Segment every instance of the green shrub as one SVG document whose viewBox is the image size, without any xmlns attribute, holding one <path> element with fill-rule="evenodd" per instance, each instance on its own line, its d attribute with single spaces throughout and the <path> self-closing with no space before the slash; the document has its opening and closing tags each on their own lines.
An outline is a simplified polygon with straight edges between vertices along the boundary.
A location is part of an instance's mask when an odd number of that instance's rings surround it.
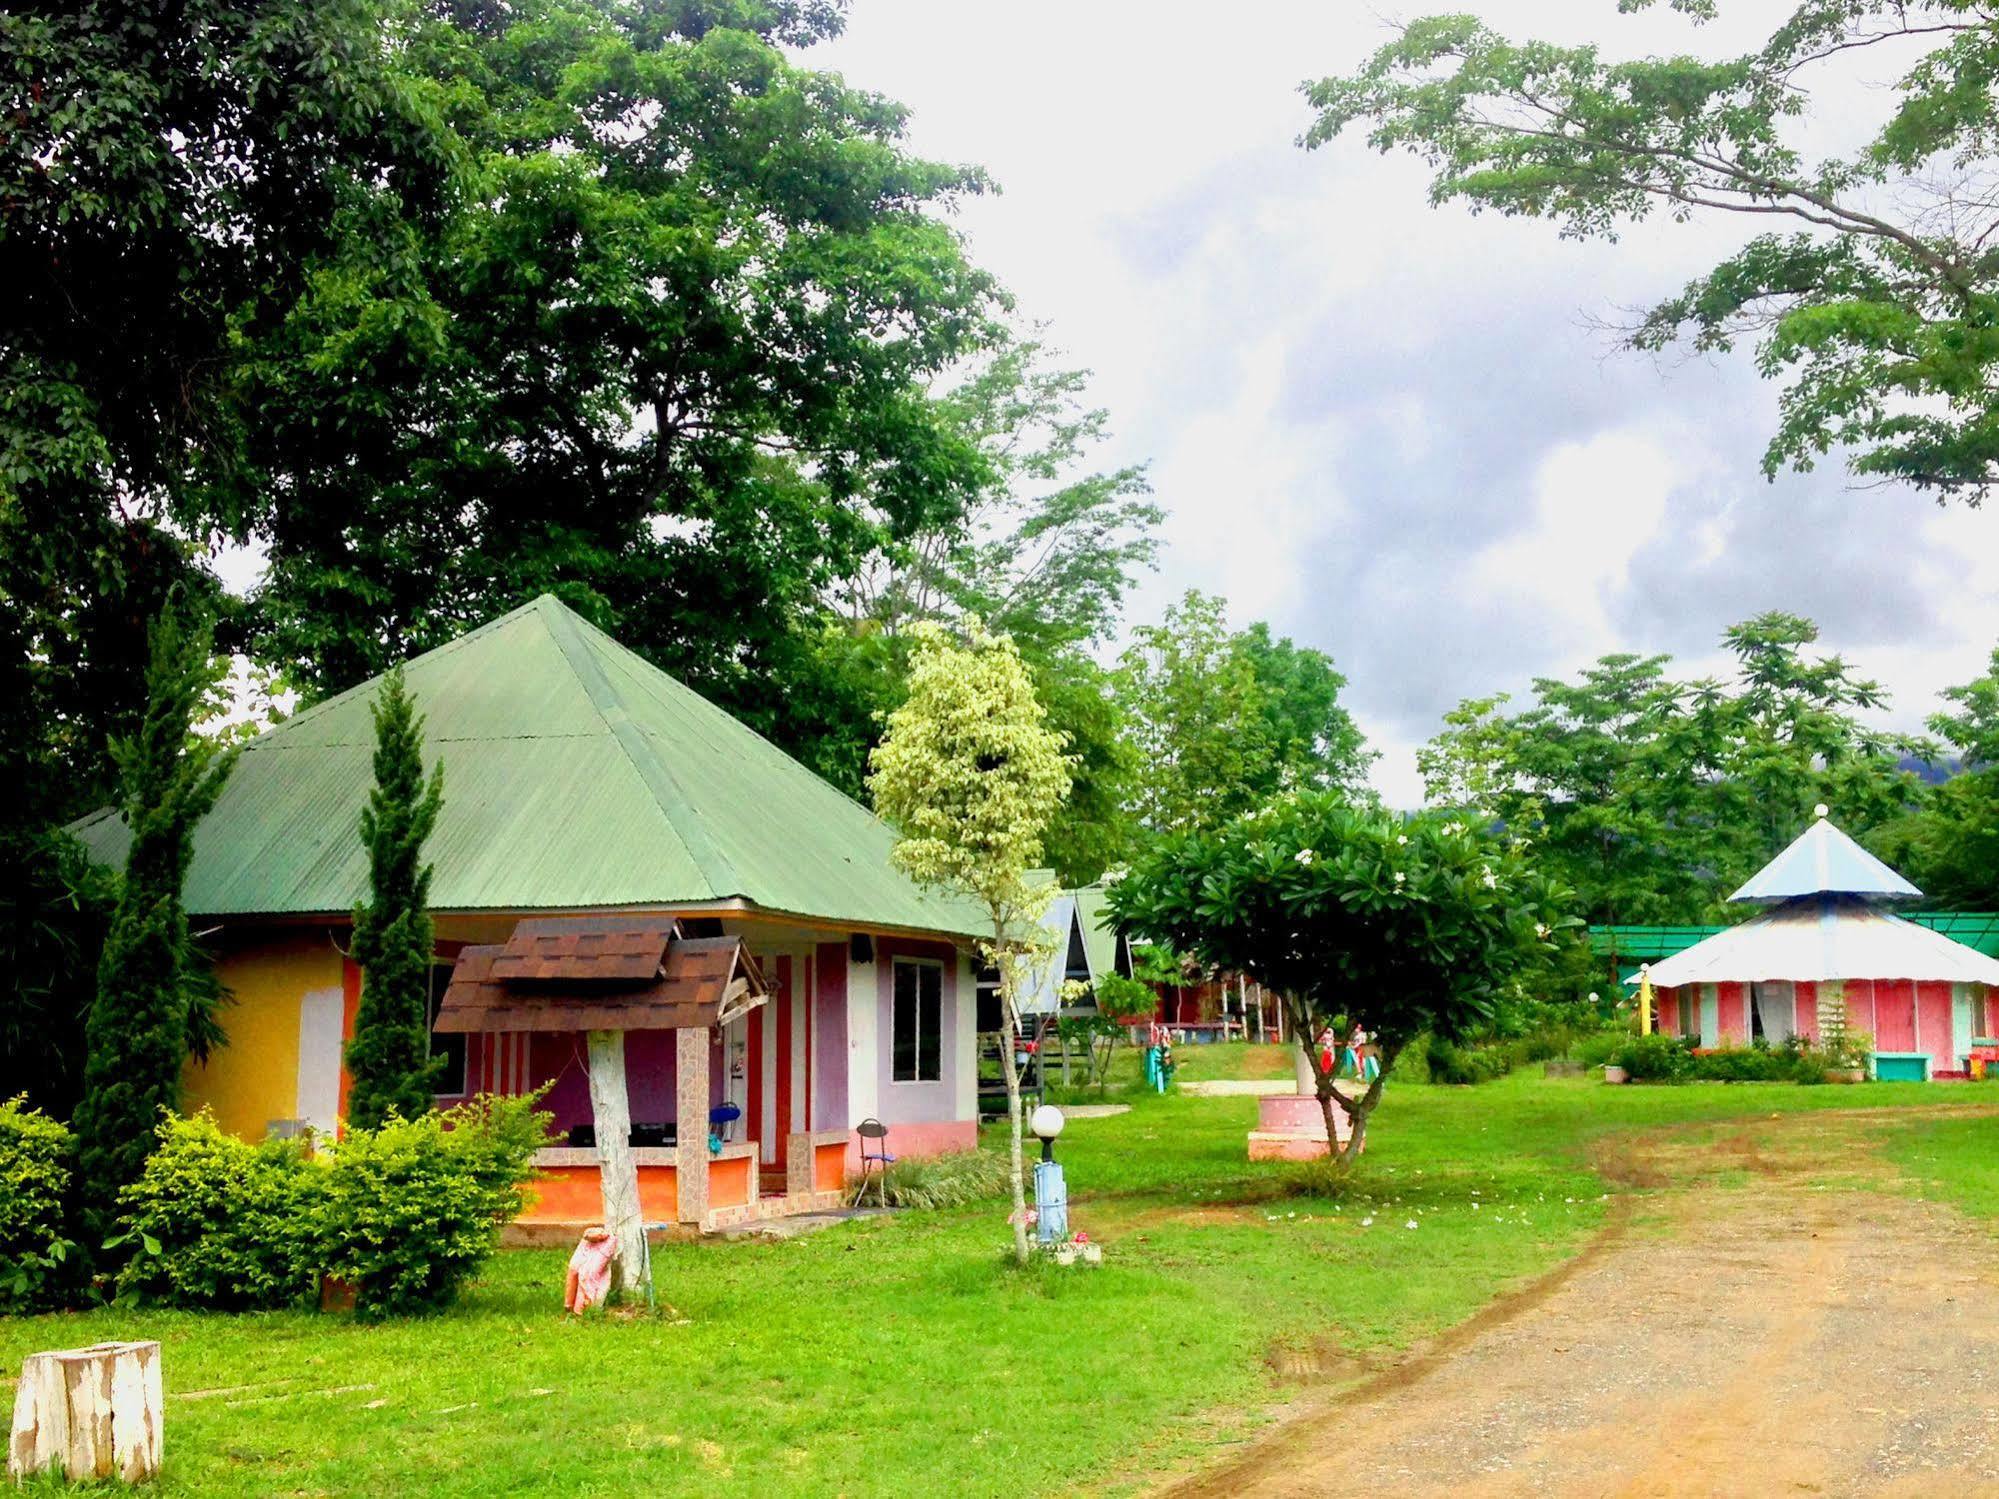
<svg viewBox="0 0 1999 1499">
<path fill-rule="evenodd" d="M 1434 1036 L 1427 1039 L 1424 1055 L 1428 1079 L 1431 1083 L 1453 1085 L 1471 1085 L 1490 1081 L 1509 1073 L 1515 1064 L 1515 1043 L 1460 1044 Z M 1398 1057 L 1398 1072 L 1402 1062 Z"/>
<path fill-rule="evenodd" d="M 891 1206 L 938 1210 L 988 1200 L 1002 1196 L 1009 1188 L 1008 1162 L 999 1153 L 983 1150 L 969 1150 L 895 1162 L 885 1173 L 885 1196 Z"/>
<path fill-rule="evenodd" d="M 1631 1081 L 1676 1082 L 1685 1080 L 1690 1074 L 1694 1060 L 1690 1051 L 1679 1038 L 1656 1034 L 1626 1037 L 1609 1058 L 1611 1063 L 1623 1067 Z"/>
<path fill-rule="evenodd" d="M 168 1117 L 159 1128 L 159 1143 L 137 1181 L 120 1194 L 126 1233 L 112 1243 L 139 1249 L 120 1275 L 120 1293 L 142 1301 L 227 1310 L 275 1308 L 309 1301 L 318 1287 L 318 1190 L 327 1168 L 309 1157 L 307 1140 L 273 1140 L 253 1145 L 228 1135 L 206 1111 L 193 1117 Z"/>
<path fill-rule="evenodd" d="M 1607 1064 L 1630 1037 L 1627 1031 L 1619 1028 L 1592 1032 L 1577 1039 L 1572 1048 L 1572 1055 L 1587 1068 L 1596 1068 Z"/>
<path fill-rule="evenodd" d="M 0 1104 L 0 1311 L 26 1310 L 46 1303 L 75 1247 L 63 1233 L 73 1157 L 73 1140 L 67 1126 L 29 1107 L 24 1096 Z"/>
<path fill-rule="evenodd" d="M 354 1286 L 357 1314 L 367 1319 L 416 1313 L 444 1307 L 496 1249 L 500 1230 L 520 1209 L 533 1153 L 544 1137 L 547 1117 L 535 1111 L 536 1098 L 481 1098 L 447 1112 L 407 1121 L 393 1118 L 378 1130 L 355 1130 L 314 1156 L 302 1140 L 246 1144 L 222 1132 L 210 1116 L 167 1120 L 141 1179 L 123 1194 L 125 1238 L 140 1248 L 120 1279 L 121 1293 L 170 1305 L 231 1310 L 309 1303 L 328 1275 Z"/>
<path fill-rule="evenodd" d="M 445 1114 L 429 1113 L 411 1121 L 393 1117 L 376 1131 L 353 1131 L 334 1148 L 322 1181 L 317 1217 L 321 1269 L 355 1287 L 357 1315 L 368 1318 L 419 1313 L 445 1307 L 497 1248 L 500 1230 L 522 1208 L 521 1189 L 532 1174 L 529 1162 L 543 1132 L 529 1099 L 484 1099 Z"/>
</svg>

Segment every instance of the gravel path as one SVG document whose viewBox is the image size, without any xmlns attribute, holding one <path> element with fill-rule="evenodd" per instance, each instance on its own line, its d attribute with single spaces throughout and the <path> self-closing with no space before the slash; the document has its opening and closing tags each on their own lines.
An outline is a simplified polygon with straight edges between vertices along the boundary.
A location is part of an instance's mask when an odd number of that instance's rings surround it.
<svg viewBox="0 0 1999 1499">
<path fill-rule="evenodd" d="M 1616 1223 L 1583 1259 L 1386 1373 L 1327 1398 L 1226 1463 L 1172 1489 L 1174 1495 L 1631 1496 L 1730 1494 L 1999 1495 L 1999 1239 L 1949 1209 L 1898 1196 L 1816 1187 L 1810 1170 L 1762 1158 L 1736 1141 L 1762 1179 L 1747 1189 L 1698 1182 L 1643 1202 L 1646 1214 L 1627 1231 Z M 1650 1173 L 1674 1163 L 1656 1154 L 1640 1167 Z"/>
</svg>

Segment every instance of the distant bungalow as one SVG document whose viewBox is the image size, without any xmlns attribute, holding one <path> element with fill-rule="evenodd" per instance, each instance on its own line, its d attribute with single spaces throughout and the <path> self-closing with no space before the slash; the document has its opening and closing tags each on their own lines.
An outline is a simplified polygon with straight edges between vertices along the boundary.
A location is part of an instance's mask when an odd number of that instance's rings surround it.
<svg viewBox="0 0 1999 1499">
<path fill-rule="evenodd" d="M 1816 1042 L 1822 1001 L 1836 985 L 1845 998 L 1848 1028 L 1872 1036 L 1877 1077 L 1915 1079 L 1964 1076 L 1975 1039 L 1999 1033 L 1999 962 L 1930 928 L 1888 913 L 1881 903 L 1921 896 L 1914 886 L 1830 823 L 1822 806 L 1813 825 L 1729 898 L 1770 908 L 1649 966 L 1662 1031 L 1697 1037 L 1702 1045 L 1747 1044 L 1757 1036 L 1777 1045 L 1794 1034 Z"/>
<path fill-rule="evenodd" d="M 455 997 L 433 1047 L 445 1062 L 438 1103 L 553 1084 L 546 1103 L 570 1145 L 543 1152 L 546 1177 L 524 1222 L 594 1222 L 598 1211 L 583 1033 L 608 1000 L 625 1012 L 627 1086 L 647 1219 L 702 1228 L 824 1204 L 858 1154 L 854 1125 L 871 1116 L 889 1125 L 888 1149 L 904 1157 L 973 1146 L 977 1124 L 973 911 L 907 879 L 891 865 L 892 831 L 876 817 L 703 698 L 546 595 L 406 664 L 405 677 L 424 719 L 425 755 L 444 763 L 444 809 L 427 847 L 437 939 L 432 1020 Z M 187 1101 L 241 1136 L 337 1127 L 347 1099 L 342 1047 L 352 1034 L 363 975 L 350 958 L 352 907 L 366 895 L 367 859 L 357 824 L 372 781 L 374 680 L 301 712 L 253 739 L 197 836 L 184 898 L 233 999 L 221 1014 L 229 1043 L 187 1073 Z M 128 839 L 121 819 L 106 811 L 73 829 L 99 859 L 121 862 Z M 719 1153 L 709 1149 L 710 1110 L 740 1110 Z M 643 993 L 591 954 L 648 968 Z M 468 973 L 449 981 L 466 948 Z"/>
</svg>

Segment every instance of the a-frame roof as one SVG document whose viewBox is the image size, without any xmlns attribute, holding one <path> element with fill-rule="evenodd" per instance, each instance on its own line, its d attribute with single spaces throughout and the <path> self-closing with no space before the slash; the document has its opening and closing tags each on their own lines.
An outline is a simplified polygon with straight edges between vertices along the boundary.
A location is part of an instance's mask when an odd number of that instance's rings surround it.
<svg viewBox="0 0 1999 1499">
<path fill-rule="evenodd" d="M 1922 892 L 1832 824 L 1821 806 L 1812 825 L 1729 898 L 1738 902 L 1776 902 L 1804 896 L 1825 894 L 1854 895 L 1879 899 L 1919 897 Z"/>
<path fill-rule="evenodd" d="M 759 909 L 841 925 L 970 936 L 980 925 L 967 905 L 916 884 L 891 866 L 892 833 L 885 823 L 717 707 L 545 595 L 405 665 L 407 684 L 424 719 L 425 755 L 444 764 L 444 805 L 426 852 L 435 867 L 430 904 L 439 911 L 558 911 L 749 902 Z M 184 898 L 192 915 L 346 914 L 365 893 L 366 861 L 357 823 L 372 780 L 372 681 L 297 714 L 252 740 L 198 834 Z M 104 811 L 72 828 L 100 859 L 122 860 L 127 833 L 117 815 Z"/>
</svg>

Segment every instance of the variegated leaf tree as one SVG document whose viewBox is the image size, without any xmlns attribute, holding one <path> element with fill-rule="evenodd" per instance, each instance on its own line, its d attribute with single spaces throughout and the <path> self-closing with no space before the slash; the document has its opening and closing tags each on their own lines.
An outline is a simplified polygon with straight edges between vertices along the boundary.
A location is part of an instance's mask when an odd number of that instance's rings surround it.
<svg viewBox="0 0 1999 1499">
<path fill-rule="evenodd" d="M 899 830 L 893 860 L 914 879 L 975 901 L 986 919 L 981 955 L 998 971 L 1002 1017 L 1001 1055 L 1008 1097 L 1015 1256 L 1023 1264 L 1027 1257 L 1020 1079 L 1014 1053 L 1020 1028 L 1019 989 L 1030 959 L 1048 940 L 1040 922 L 1054 890 L 1050 883 L 1029 877 L 1040 861 L 1045 833 L 1071 786 L 1064 736 L 1049 728 L 1026 666 L 1010 638 L 991 634 L 973 617 L 959 639 L 935 623 L 916 626 L 907 700 L 889 716 L 886 735 L 871 755 L 870 787 L 877 809 Z"/>
</svg>

